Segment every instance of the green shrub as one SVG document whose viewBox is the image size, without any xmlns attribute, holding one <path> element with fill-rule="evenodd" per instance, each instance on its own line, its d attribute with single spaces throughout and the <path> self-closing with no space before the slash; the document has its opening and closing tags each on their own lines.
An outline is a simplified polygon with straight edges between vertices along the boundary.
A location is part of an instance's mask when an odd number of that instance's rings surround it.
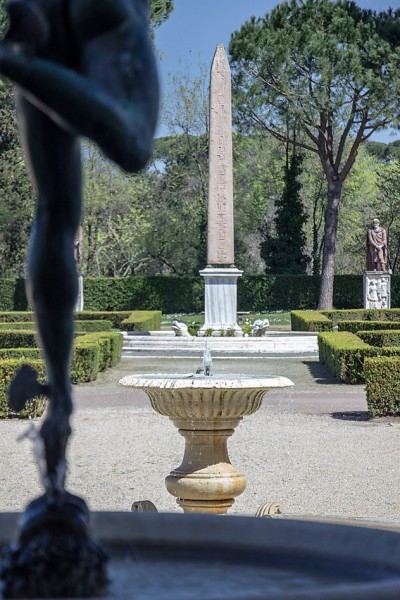
<svg viewBox="0 0 400 600">
<path fill-rule="evenodd" d="M 161 324 L 161 319 L 162 315 L 161 311 L 133 311 L 128 318 L 124 320 L 121 324 L 121 329 L 128 331 L 149 331 L 160 330 Z"/>
<path fill-rule="evenodd" d="M 355 384 L 364 383 L 364 372 L 363 365 L 366 357 L 387 356 L 400 356 L 400 347 L 393 347 L 379 348 L 370 346 L 353 333 L 347 332 L 325 332 L 318 335 L 319 357 L 321 363 L 325 364 L 332 374 L 344 383 Z"/>
<path fill-rule="evenodd" d="M 5 418 L 14 415 L 8 404 L 8 389 L 10 384 L 16 373 L 24 364 L 28 364 L 38 372 L 38 380 L 45 383 L 45 369 L 42 361 L 25 358 L 0 359 L 0 417 Z M 33 418 L 41 416 L 44 411 L 46 403 L 45 397 L 40 396 L 28 401 L 24 409 L 18 413 L 18 416 L 26 418 Z"/>
<path fill-rule="evenodd" d="M 7 359 L 17 359 L 22 358 L 26 359 L 41 360 L 41 352 L 39 348 L 26 348 L 20 347 L 22 348 L 6 348 L 0 349 L 0 360 Z"/>
<path fill-rule="evenodd" d="M 204 304 L 204 284 L 201 277 L 193 277 L 169 275 L 167 276 L 138 276 L 122 278 L 85 278 L 84 285 L 85 310 L 92 310 L 114 311 L 123 310 L 161 310 L 165 313 L 171 314 L 177 312 L 189 313 L 202 311 Z"/>
<path fill-rule="evenodd" d="M 364 372 L 366 387 L 366 393 L 368 409 L 372 416 L 381 416 L 400 413 L 400 358 L 396 357 L 382 357 L 378 358 L 366 358 L 364 362 Z"/>
<path fill-rule="evenodd" d="M 75 320 L 79 321 L 94 320 L 104 320 L 111 321 L 113 328 L 119 329 L 123 320 L 129 317 L 132 311 L 108 311 L 110 312 L 102 311 L 83 311 L 75 313 Z"/>
<path fill-rule="evenodd" d="M 100 319 L 98 320 L 89 320 L 75 321 L 74 327 L 75 329 L 75 333 L 104 332 L 107 331 L 111 331 L 113 324 L 111 320 Z"/>
<path fill-rule="evenodd" d="M 35 323 L 32 321 L 24 321 L 20 322 L 16 321 L 6 322 L 1 322 L 0 320 L 0 331 L 9 330 L 19 330 L 34 331 L 36 327 Z"/>
<path fill-rule="evenodd" d="M 34 314 L 30 311 L 9 311 L 5 312 L 0 312 L 0 322 L 8 323 L 11 322 L 28 322 L 33 323 L 34 319 Z"/>
<path fill-rule="evenodd" d="M 95 341 L 84 340 L 83 336 L 76 339 L 74 344 L 71 365 L 71 379 L 73 383 L 83 383 L 93 381 L 96 379 L 99 371 L 100 363 L 100 345 Z"/>
<path fill-rule="evenodd" d="M 34 331 L 20 330 L 5 330 L 0 332 L 0 348 L 13 348 L 24 347 L 29 348 L 37 347 L 37 342 Z"/>
<path fill-rule="evenodd" d="M 88 343 L 91 344 L 96 344 L 99 348 L 99 352 L 98 369 L 101 371 L 109 367 L 114 366 L 118 363 L 121 357 L 123 337 L 121 333 L 117 332 L 105 332 L 101 333 L 96 333 L 88 334 L 79 338 L 79 344 L 84 345 Z"/>
<path fill-rule="evenodd" d="M 109 366 L 112 367 L 116 366 L 121 359 L 123 344 L 123 337 L 122 333 L 118 332 L 106 332 L 104 335 L 109 341 L 110 343 L 110 356 L 108 359 Z M 103 335 L 103 334 L 99 333 L 100 339 Z"/>
<path fill-rule="evenodd" d="M 330 331 L 333 327 L 333 322 L 320 311 L 291 311 L 291 327 L 292 331 L 304 331 L 311 332 Z"/>
<path fill-rule="evenodd" d="M 338 321 L 338 331 L 348 331 L 354 333 L 363 331 L 384 330 L 394 330 L 400 328 L 400 323 L 396 321 L 361 321 Z"/>
<path fill-rule="evenodd" d="M 383 329 L 385 330 L 365 331 L 361 331 L 357 333 L 358 337 L 368 344 L 375 347 L 400 346 L 400 329 L 391 330 Z"/>
</svg>

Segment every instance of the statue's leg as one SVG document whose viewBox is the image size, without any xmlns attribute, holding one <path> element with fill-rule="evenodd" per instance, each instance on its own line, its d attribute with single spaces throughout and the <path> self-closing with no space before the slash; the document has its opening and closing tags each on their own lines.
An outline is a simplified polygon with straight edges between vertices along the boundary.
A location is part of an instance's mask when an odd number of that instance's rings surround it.
<svg viewBox="0 0 400 600">
<path fill-rule="evenodd" d="M 70 362 L 73 337 L 73 313 L 77 298 L 78 288 L 76 267 L 74 257 L 74 228 L 66 226 L 43 198 L 38 199 L 38 209 L 33 231 L 28 268 L 28 290 L 34 306 L 35 317 L 47 371 L 49 395 L 49 403 L 47 415 L 40 431 L 44 444 L 47 469 L 47 478 L 45 485 L 48 492 L 62 491 L 65 474 L 65 451 L 70 432 L 69 418 L 72 410 L 70 375 Z M 62 210 L 65 215 L 69 210 Z M 77 216 L 70 215 L 71 220 Z"/>
<path fill-rule="evenodd" d="M 65 450 L 71 431 L 69 421 L 72 409 L 70 374 L 70 364 L 74 330 L 74 312 L 78 291 L 78 281 L 74 250 L 75 237 L 80 223 L 81 207 L 81 172 L 79 142 L 76 138 L 67 134 L 37 110 L 24 103 L 24 108 L 31 120 L 25 136 L 28 143 L 32 169 L 38 191 L 37 206 L 28 259 L 28 293 L 32 302 L 47 373 L 49 401 L 48 411 L 40 432 L 44 445 L 47 471 L 44 484 L 49 495 L 64 491 L 65 465 Z M 40 126 L 41 143 L 36 143 L 37 130 Z"/>
</svg>

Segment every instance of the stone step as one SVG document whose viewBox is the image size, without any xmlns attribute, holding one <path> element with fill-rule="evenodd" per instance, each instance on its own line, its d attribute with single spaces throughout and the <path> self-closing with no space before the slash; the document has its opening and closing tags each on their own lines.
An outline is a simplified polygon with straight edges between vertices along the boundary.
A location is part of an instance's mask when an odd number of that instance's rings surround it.
<svg viewBox="0 0 400 600">
<path fill-rule="evenodd" d="M 123 356 L 147 355 L 152 356 L 157 355 L 200 356 L 207 347 L 215 355 L 232 356 L 244 354 L 249 356 L 272 355 L 278 354 L 283 355 L 314 355 L 318 353 L 317 334 L 290 333 L 274 332 L 263 338 L 228 337 L 181 337 L 158 335 L 136 335 L 124 334 Z"/>
</svg>

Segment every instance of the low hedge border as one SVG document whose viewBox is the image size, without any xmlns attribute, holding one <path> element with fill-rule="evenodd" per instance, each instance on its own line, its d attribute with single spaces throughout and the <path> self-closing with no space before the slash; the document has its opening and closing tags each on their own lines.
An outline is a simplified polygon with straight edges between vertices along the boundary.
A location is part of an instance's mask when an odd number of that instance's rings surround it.
<svg viewBox="0 0 400 600">
<path fill-rule="evenodd" d="M 75 333 L 97 332 L 108 331 L 112 331 L 113 323 L 109 320 L 86 320 L 84 321 L 75 321 L 74 325 Z M 30 330 L 35 331 L 36 325 L 33 321 L 11 322 L 0 322 L 0 331 L 11 330 Z"/>
<path fill-rule="evenodd" d="M 400 347 L 400 328 L 393 330 L 387 330 L 361 331 L 357 333 L 357 336 L 369 345 L 377 347 L 398 346 Z"/>
<path fill-rule="evenodd" d="M 161 326 L 161 319 L 162 315 L 161 311 L 139 311 L 85 311 L 74 313 L 75 321 L 93 321 L 108 321 L 112 323 L 111 327 L 116 329 L 132 331 L 159 330 Z M 12 311 L 8 312 L 0 312 L 0 323 L 29 323 L 31 329 L 34 318 L 33 312 L 27 311 Z M 76 331 L 88 331 L 82 323 L 76 323 Z M 100 325 L 91 330 L 99 330 Z M 105 325 L 108 331 L 109 326 Z"/>
<path fill-rule="evenodd" d="M 121 325 L 121 329 L 128 331 L 149 331 L 160 330 L 162 314 L 161 311 L 133 311 L 129 316 L 129 317 L 122 321 Z"/>
<path fill-rule="evenodd" d="M 132 311 L 83 311 L 79 312 L 76 312 L 74 316 L 76 320 L 80 321 L 87 320 L 107 320 L 112 322 L 112 327 L 116 329 L 121 329 L 121 323 L 131 315 Z"/>
<path fill-rule="evenodd" d="M 292 331 L 324 331 L 331 330 L 336 326 L 345 328 L 340 324 L 347 321 L 360 322 L 400 322 L 400 309 L 347 309 L 349 310 L 308 311 L 300 310 L 291 312 L 291 317 Z"/>
<path fill-rule="evenodd" d="M 121 358 L 123 339 L 122 332 L 100 332 L 82 335 L 76 338 L 74 342 L 71 365 L 71 382 L 76 383 L 83 383 L 95 380 L 100 370 L 109 367 L 115 366 Z M 17 370 L 24 364 L 29 364 L 38 372 L 40 381 L 44 382 L 46 378 L 44 365 L 39 347 L 8 347 L 0 349 L 0 418 L 14 416 L 8 405 L 8 388 Z M 43 396 L 28 402 L 25 408 L 17 415 L 27 418 L 39 417 L 44 411 L 46 400 Z M 0 332 L 0 344 L 2 335 L 6 333 L 6 341 L 36 341 L 33 332 L 7 331 L 9 332 Z"/>
<path fill-rule="evenodd" d="M 290 313 L 291 321 L 291 327 L 292 331 L 303 331 L 312 332 L 331 331 L 333 328 L 333 322 L 320 311 L 293 311 Z"/>
<path fill-rule="evenodd" d="M 355 321 L 338 321 L 338 331 L 347 331 L 352 333 L 356 333 L 364 331 L 383 330 L 395 330 L 400 328 L 400 322 L 394 321 L 370 321 L 359 320 Z"/>
<path fill-rule="evenodd" d="M 364 375 L 366 386 L 366 394 L 368 409 L 372 416 L 382 416 L 400 413 L 400 357 L 380 357 L 378 358 L 366 358 L 364 362 Z"/>
<path fill-rule="evenodd" d="M 341 381 L 350 384 L 359 384 L 364 383 L 364 360 L 368 357 L 393 356 L 400 356 L 400 347 L 386 347 L 382 348 L 370 346 L 356 335 L 349 332 L 323 332 L 318 335 L 319 356 L 320 362 L 326 365 L 329 370 Z"/>
</svg>

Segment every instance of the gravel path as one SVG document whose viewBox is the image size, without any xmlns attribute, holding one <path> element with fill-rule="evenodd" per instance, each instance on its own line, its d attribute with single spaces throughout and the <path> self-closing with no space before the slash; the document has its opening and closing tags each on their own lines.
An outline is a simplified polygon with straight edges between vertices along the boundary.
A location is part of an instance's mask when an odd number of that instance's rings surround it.
<svg viewBox="0 0 400 600">
<path fill-rule="evenodd" d="M 324 515 L 400 519 L 400 419 L 392 418 L 367 420 L 364 387 L 339 385 L 315 359 L 280 359 L 251 359 L 240 361 L 215 361 L 215 372 L 236 372 L 258 374 L 285 375 L 294 381 L 295 387 L 266 394 L 261 410 L 242 421 L 230 441 L 229 450 L 232 464 L 247 476 L 248 487 L 231 509 L 230 513 L 253 514 L 264 501 L 280 501 L 286 514 Z M 166 360 L 156 365 L 151 359 L 123 359 L 118 367 L 101 375 L 97 382 L 75 387 L 76 409 L 73 420 L 73 436 L 69 449 L 68 489 L 86 498 L 92 510 L 129 510 L 134 500 L 151 499 L 161 511 L 181 511 L 166 490 L 163 481 L 166 474 L 181 463 L 184 442 L 171 422 L 153 411 L 144 393 L 117 387 L 118 380 L 126 374 L 144 372 L 186 372 L 195 370 L 200 361 L 186 360 Z M 20 511 L 32 497 L 42 492 L 32 453 L 32 444 L 28 440 L 16 441 L 31 425 L 25 421 L 0 421 L 0 451 L 2 459 L 0 474 L 0 511 Z"/>
</svg>

